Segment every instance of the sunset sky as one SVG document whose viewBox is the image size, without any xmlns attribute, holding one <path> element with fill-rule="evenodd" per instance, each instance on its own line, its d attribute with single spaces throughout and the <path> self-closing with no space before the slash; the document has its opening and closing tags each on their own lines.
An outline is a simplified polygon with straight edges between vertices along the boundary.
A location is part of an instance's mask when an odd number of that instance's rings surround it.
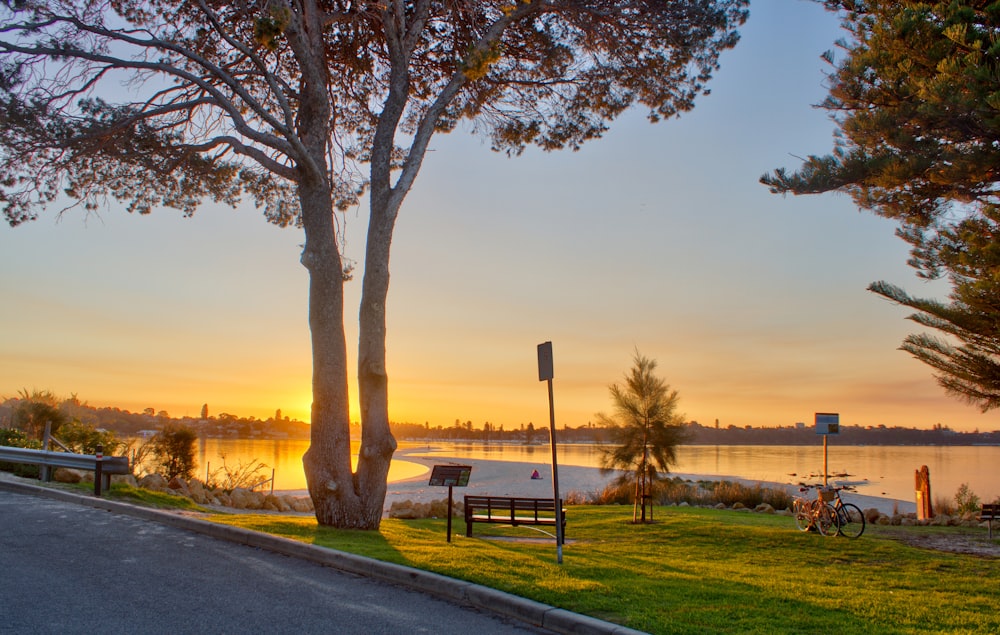
<svg viewBox="0 0 1000 635">
<path fill-rule="evenodd" d="M 608 384 L 621 380 L 635 350 L 658 361 L 660 375 L 679 393 L 682 413 L 703 424 L 771 426 L 813 421 L 814 412 L 839 412 L 842 425 L 930 426 L 939 423 L 961 430 L 1000 428 L 997 418 L 945 395 L 927 368 L 896 348 L 917 325 L 904 319 L 908 312 L 864 290 L 874 280 L 887 280 L 921 296 L 942 296 L 945 285 L 920 281 L 906 265 L 907 249 L 891 222 L 858 211 L 846 195 L 778 198 L 757 183 L 761 173 L 831 149 L 833 127 L 824 111 L 812 107 L 826 96 L 822 55 L 842 35 L 836 18 L 816 3 L 797 0 L 755 0 L 739 46 L 724 55 L 710 94 L 682 118 L 651 126 L 639 110 L 612 124 L 610 133 L 576 153 L 535 151 L 510 160 L 464 132 L 437 137 L 402 211 L 393 246 L 388 339 L 391 419 L 448 426 L 458 420 L 514 427 L 548 422 L 547 390 L 537 379 L 536 344 L 554 342 L 556 424 L 578 426 L 609 410 Z M 205 402 L 211 412 L 267 418 L 280 408 L 283 414 L 308 421 L 311 363 L 306 309 L 307 274 L 299 262 L 301 232 L 269 225 L 249 204 L 236 210 L 207 205 L 191 220 L 170 209 L 135 218 L 116 208 L 86 218 L 78 209 L 57 220 L 50 214 L 17 229 L 0 226 L 0 399 L 35 389 L 136 411 L 151 407 L 174 416 L 198 415 Z M 363 258 L 366 205 L 346 214 L 346 256 Z M 347 320 L 354 352 L 359 279 L 349 283 Z"/>
</svg>

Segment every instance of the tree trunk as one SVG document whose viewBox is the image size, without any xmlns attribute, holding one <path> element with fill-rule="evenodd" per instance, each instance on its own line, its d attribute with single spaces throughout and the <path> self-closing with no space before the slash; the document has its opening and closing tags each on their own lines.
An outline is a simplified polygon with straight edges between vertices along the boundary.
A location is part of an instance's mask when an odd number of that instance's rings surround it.
<svg viewBox="0 0 1000 635">
<path fill-rule="evenodd" d="M 357 473 L 359 485 L 366 494 L 364 513 L 374 517 L 381 517 L 387 485 L 387 479 L 392 457 L 397 445 L 389 426 L 388 403 L 388 379 L 386 367 L 386 307 L 389 283 L 389 261 L 391 241 L 398 207 L 387 191 L 376 184 L 372 190 L 363 287 L 359 316 L 358 380 L 360 409 L 363 426 Z"/>
<path fill-rule="evenodd" d="M 301 262 L 309 272 L 309 322 L 311 331 L 313 362 L 311 429 L 311 444 L 303 458 L 304 469 L 317 520 L 320 524 L 344 528 L 377 528 L 379 520 L 372 521 L 362 510 L 363 491 L 359 491 L 351 466 L 349 393 L 344 315 L 344 290 L 343 267 L 336 240 L 330 188 L 327 184 L 304 184 L 299 186 L 306 240 Z"/>
</svg>

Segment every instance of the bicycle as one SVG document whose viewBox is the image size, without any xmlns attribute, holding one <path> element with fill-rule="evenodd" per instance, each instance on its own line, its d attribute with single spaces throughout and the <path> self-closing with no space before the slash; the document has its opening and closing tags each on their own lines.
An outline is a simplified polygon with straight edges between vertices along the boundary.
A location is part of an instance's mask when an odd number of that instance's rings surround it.
<svg viewBox="0 0 1000 635">
<path fill-rule="evenodd" d="M 860 508 L 853 504 L 843 502 L 840 496 L 840 491 L 847 488 L 843 487 L 826 488 L 827 492 L 833 491 L 833 501 L 831 504 L 837 516 L 839 534 L 850 539 L 855 539 L 861 536 L 865 530 L 866 522 L 865 516 Z"/>
<path fill-rule="evenodd" d="M 819 498 L 815 499 L 807 499 L 803 497 L 796 497 L 793 502 L 793 509 L 798 529 L 805 532 L 814 529 L 826 537 L 836 536 L 839 532 L 839 521 L 838 514 L 834 508 Z M 800 492 L 806 492 L 810 488 L 800 488 Z"/>
</svg>

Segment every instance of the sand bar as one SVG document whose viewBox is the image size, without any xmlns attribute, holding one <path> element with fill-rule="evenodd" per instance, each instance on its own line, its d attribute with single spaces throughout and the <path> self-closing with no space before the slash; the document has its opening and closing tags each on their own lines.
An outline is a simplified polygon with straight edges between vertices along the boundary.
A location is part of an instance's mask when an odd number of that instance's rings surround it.
<svg viewBox="0 0 1000 635">
<path fill-rule="evenodd" d="M 453 498 L 459 502 L 464 495 L 520 496 L 543 498 L 553 496 L 553 484 L 550 464 L 434 456 L 424 457 L 417 455 L 418 450 L 397 451 L 397 458 L 426 466 L 427 470 L 424 474 L 401 481 L 389 483 L 385 505 L 387 510 L 394 501 L 428 502 L 448 498 L 448 487 L 428 486 L 430 471 L 433 465 L 471 465 L 473 469 L 468 487 L 453 487 Z M 574 466 L 558 466 L 559 490 L 562 497 L 571 492 L 591 493 L 600 491 L 614 479 L 614 474 L 604 475 L 598 468 Z M 842 498 L 864 509 L 875 508 L 886 514 L 916 512 L 916 503 L 887 498 L 861 495 L 845 492 Z M 734 477 L 706 477 L 702 475 L 673 473 L 670 475 L 687 480 L 728 480 L 751 485 L 759 483 L 763 486 L 786 490 L 795 495 L 799 494 L 797 485 L 755 481 Z M 530 478 L 534 470 L 538 470 L 541 479 Z"/>
</svg>

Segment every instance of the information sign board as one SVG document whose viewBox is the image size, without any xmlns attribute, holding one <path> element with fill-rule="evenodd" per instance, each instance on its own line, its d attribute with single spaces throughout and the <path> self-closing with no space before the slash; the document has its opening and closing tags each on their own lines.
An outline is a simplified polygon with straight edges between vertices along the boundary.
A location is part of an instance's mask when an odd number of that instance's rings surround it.
<svg viewBox="0 0 1000 635">
<path fill-rule="evenodd" d="M 468 485 L 470 478 L 472 466 L 464 465 L 435 465 L 432 469 L 429 486 L 436 486 L 463 487 Z"/>
</svg>

